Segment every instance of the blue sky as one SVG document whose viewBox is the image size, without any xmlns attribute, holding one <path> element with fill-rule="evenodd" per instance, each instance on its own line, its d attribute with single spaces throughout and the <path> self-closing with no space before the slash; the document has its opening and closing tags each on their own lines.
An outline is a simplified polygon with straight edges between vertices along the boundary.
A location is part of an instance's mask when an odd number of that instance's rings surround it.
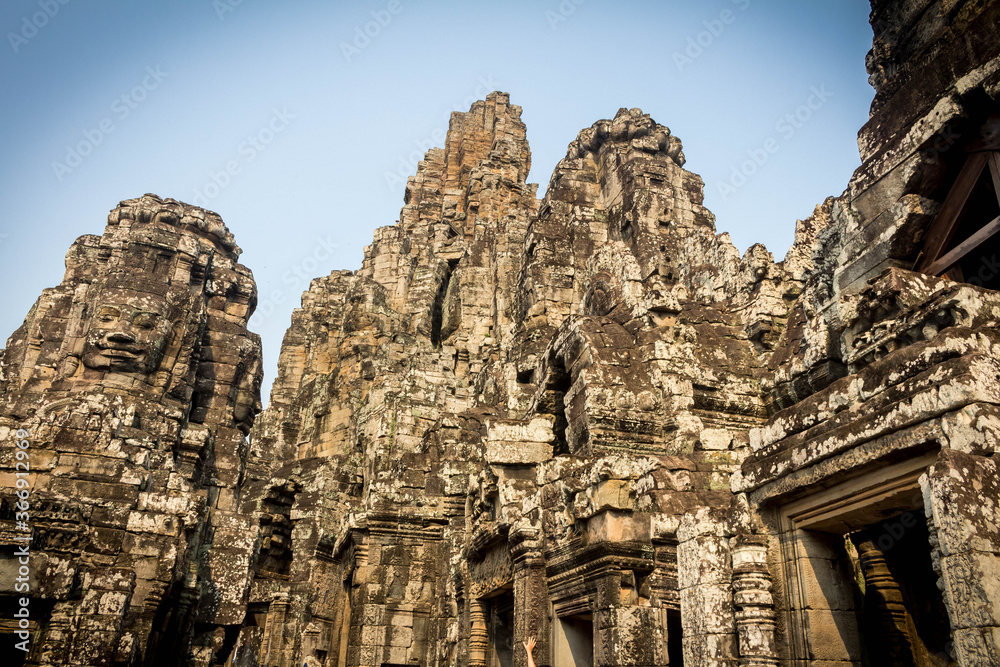
<svg viewBox="0 0 1000 667">
<path fill-rule="evenodd" d="M 497 88 L 522 107 L 533 157 L 529 180 L 543 188 L 577 132 L 623 107 L 639 107 L 682 139 L 688 167 L 706 180 L 706 203 L 741 251 L 761 241 L 781 260 L 791 242 L 796 218 L 806 217 L 825 197 L 842 193 L 859 162 L 856 139 L 872 98 L 863 61 L 871 43 L 867 1 L 824 3 L 777 0 L 709 0 L 701 2 L 554 0 L 467 3 L 426 0 L 381 0 L 350 2 L 235 0 L 7 0 L 0 9 L 0 133 L 7 157 L 0 164 L 0 340 L 16 329 L 43 288 L 60 283 L 66 249 L 80 234 L 102 234 L 107 213 L 118 201 L 150 192 L 215 209 L 231 228 L 258 283 L 261 306 L 250 327 L 264 337 L 267 400 L 281 339 L 309 279 L 336 269 L 357 269 L 374 229 L 397 220 L 406 178 L 427 146 L 440 145 L 450 114 Z"/>
</svg>

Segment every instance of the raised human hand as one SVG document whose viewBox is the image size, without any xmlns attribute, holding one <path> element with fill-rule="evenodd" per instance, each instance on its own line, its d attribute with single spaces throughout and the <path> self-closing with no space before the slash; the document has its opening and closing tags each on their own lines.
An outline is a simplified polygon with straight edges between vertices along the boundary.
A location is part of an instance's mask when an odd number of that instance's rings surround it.
<svg viewBox="0 0 1000 667">
<path fill-rule="evenodd" d="M 534 636 L 530 636 L 526 641 L 522 643 L 528 655 L 531 656 L 533 649 L 536 644 L 536 640 Z"/>
</svg>

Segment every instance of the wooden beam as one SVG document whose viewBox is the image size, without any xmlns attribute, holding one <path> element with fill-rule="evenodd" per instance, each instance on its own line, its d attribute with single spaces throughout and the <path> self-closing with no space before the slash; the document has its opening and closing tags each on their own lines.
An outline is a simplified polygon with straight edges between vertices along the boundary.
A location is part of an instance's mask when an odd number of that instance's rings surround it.
<svg viewBox="0 0 1000 667">
<path fill-rule="evenodd" d="M 1000 203 L 1000 153 L 994 151 L 990 156 L 989 165 L 996 197 L 999 205 Z"/>
<path fill-rule="evenodd" d="M 981 228 L 971 236 L 942 257 L 937 260 L 927 267 L 924 272 L 933 275 L 941 275 L 960 261 L 973 250 L 982 244 L 1000 231 L 1000 215 L 989 223 Z"/>
<path fill-rule="evenodd" d="M 989 160 L 991 153 L 982 152 L 970 154 L 935 218 L 928 229 L 923 248 L 924 259 L 919 271 L 928 273 L 928 267 L 937 261 L 953 238 L 958 223 L 966 211 L 972 193 L 983 169 Z"/>
</svg>

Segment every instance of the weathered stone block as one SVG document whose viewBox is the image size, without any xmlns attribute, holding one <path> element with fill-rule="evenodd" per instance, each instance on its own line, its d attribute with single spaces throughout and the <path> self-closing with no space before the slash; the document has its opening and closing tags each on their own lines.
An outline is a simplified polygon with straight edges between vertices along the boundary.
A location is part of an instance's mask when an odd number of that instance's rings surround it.
<svg viewBox="0 0 1000 667">
<path fill-rule="evenodd" d="M 818 660 L 827 660 L 853 662 L 859 662 L 861 658 L 861 650 L 856 618 L 854 611 L 812 610 L 805 612 L 810 640 L 810 658 Z"/>
</svg>

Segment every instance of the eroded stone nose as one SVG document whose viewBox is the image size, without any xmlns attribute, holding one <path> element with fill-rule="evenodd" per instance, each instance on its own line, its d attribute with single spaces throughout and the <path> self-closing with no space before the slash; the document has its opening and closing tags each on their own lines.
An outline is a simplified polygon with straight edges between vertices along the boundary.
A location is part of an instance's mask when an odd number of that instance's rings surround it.
<svg viewBox="0 0 1000 667">
<path fill-rule="evenodd" d="M 122 330 L 117 330 L 107 334 L 107 339 L 112 342 L 125 343 L 134 343 L 136 340 L 135 336 L 130 332 Z"/>
</svg>

